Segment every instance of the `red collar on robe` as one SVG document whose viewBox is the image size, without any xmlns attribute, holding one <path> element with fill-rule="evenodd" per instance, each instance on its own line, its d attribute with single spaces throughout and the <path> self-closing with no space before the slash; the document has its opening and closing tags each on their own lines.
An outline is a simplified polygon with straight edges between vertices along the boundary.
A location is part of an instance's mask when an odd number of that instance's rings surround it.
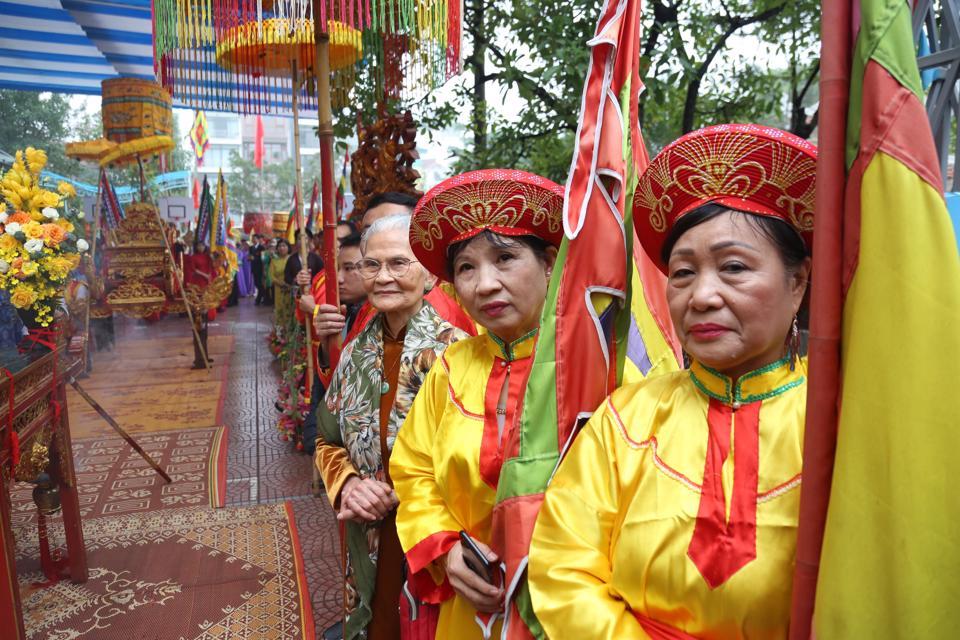
<svg viewBox="0 0 960 640">
<path fill-rule="evenodd" d="M 695 361 L 690 368 L 690 377 L 696 387 L 709 398 L 707 417 L 709 431 L 700 502 L 693 535 L 687 553 L 711 589 L 721 585 L 757 557 L 757 504 L 759 469 L 759 415 L 762 402 L 803 384 L 805 379 L 800 372 L 790 370 L 789 359 L 785 358 L 740 377 L 734 384 L 728 377 Z M 736 452 L 732 493 L 728 518 L 722 480 L 722 467 L 732 448 Z"/>
</svg>

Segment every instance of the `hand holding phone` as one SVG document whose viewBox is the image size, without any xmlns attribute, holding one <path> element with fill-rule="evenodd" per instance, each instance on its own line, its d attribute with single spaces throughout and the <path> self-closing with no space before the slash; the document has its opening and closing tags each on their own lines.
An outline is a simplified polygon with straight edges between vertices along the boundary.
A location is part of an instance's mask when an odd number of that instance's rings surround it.
<svg viewBox="0 0 960 640">
<path fill-rule="evenodd" d="M 488 554 L 492 555 L 486 546 L 474 540 L 464 532 L 460 532 L 459 541 L 447 552 L 446 574 L 452 587 L 456 593 L 470 603 L 480 613 L 493 613 L 502 610 L 504 594 L 500 566 L 497 558 L 489 559 Z"/>
<path fill-rule="evenodd" d="M 461 530 L 459 534 L 463 549 L 463 559 L 465 564 L 476 574 L 487 583 L 497 587 L 499 587 L 502 581 L 501 573 L 499 564 L 489 560 L 486 555 L 480 548 L 474 539 L 465 532 Z"/>
</svg>

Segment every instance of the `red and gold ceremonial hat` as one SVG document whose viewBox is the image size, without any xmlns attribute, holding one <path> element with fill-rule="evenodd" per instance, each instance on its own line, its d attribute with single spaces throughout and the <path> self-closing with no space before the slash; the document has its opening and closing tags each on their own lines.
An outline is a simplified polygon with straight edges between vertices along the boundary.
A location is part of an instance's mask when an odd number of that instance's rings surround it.
<svg viewBox="0 0 960 640">
<path fill-rule="evenodd" d="M 812 247 L 817 149 L 813 144 L 790 133 L 774 128 L 748 124 L 729 124 L 708 127 L 685 135 L 664 148 L 650 164 L 640 178 L 633 200 L 634 223 L 641 241 L 650 258 L 664 271 L 660 253 L 669 230 L 680 217 L 705 204 L 714 203 L 740 211 L 778 218 L 786 222 L 799 232 L 808 248 Z"/>
<path fill-rule="evenodd" d="M 469 172 L 452 177 L 438 184 L 420 200 L 412 216 L 410 232 L 410 242 L 414 253 L 423 266 L 442 279 L 446 279 L 447 250 L 451 245 L 471 238 L 486 230 L 509 236 L 534 235 L 558 247 L 562 238 L 563 187 L 543 177 L 519 170 L 492 169 Z"/>
</svg>

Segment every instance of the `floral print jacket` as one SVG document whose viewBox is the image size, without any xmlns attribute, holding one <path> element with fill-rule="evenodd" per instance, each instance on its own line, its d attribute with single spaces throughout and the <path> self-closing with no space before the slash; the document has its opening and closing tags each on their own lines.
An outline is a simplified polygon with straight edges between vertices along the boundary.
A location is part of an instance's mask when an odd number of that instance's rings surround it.
<svg viewBox="0 0 960 640">
<path fill-rule="evenodd" d="M 469 336 L 439 316 L 430 303 L 424 302 L 422 307 L 408 322 L 401 352 L 397 393 L 388 424 L 380 426 L 379 417 L 383 380 L 383 318 L 380 313 L 344 348 L 318 415 L 319 435 L 325 443 L 344 447 L 355 469 L 362 476 L 385 480 L 384 462 L 381 458 L 381 428 L 387 428 L 386 443 L 390 450 L 427 373 L 448 345 Z M 345 566 L 347 596 L 345 600 L 346 612 L 345 639 L 364 638 L 370 618 L 379 543 L 379 526 L 348 522 L 345 531 L 347 552 Z"/>
</svg>

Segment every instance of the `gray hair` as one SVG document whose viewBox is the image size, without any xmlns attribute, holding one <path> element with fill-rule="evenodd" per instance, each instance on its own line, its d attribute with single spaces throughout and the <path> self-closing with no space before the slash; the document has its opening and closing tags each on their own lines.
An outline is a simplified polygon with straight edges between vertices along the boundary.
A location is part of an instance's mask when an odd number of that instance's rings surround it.
<svg viewBox="0 0 960 640">
<path fill-rule="evenodd" d="M 401 231 L 408 236 L 411 223 L 411 214 L 395 214 L 380 218 L 373 222 L 362 235 L 360 247 L 362 254 L 366 255 L 367 244 L 370 238 L 378 234 L 390 231 Z"/>
</svg>

